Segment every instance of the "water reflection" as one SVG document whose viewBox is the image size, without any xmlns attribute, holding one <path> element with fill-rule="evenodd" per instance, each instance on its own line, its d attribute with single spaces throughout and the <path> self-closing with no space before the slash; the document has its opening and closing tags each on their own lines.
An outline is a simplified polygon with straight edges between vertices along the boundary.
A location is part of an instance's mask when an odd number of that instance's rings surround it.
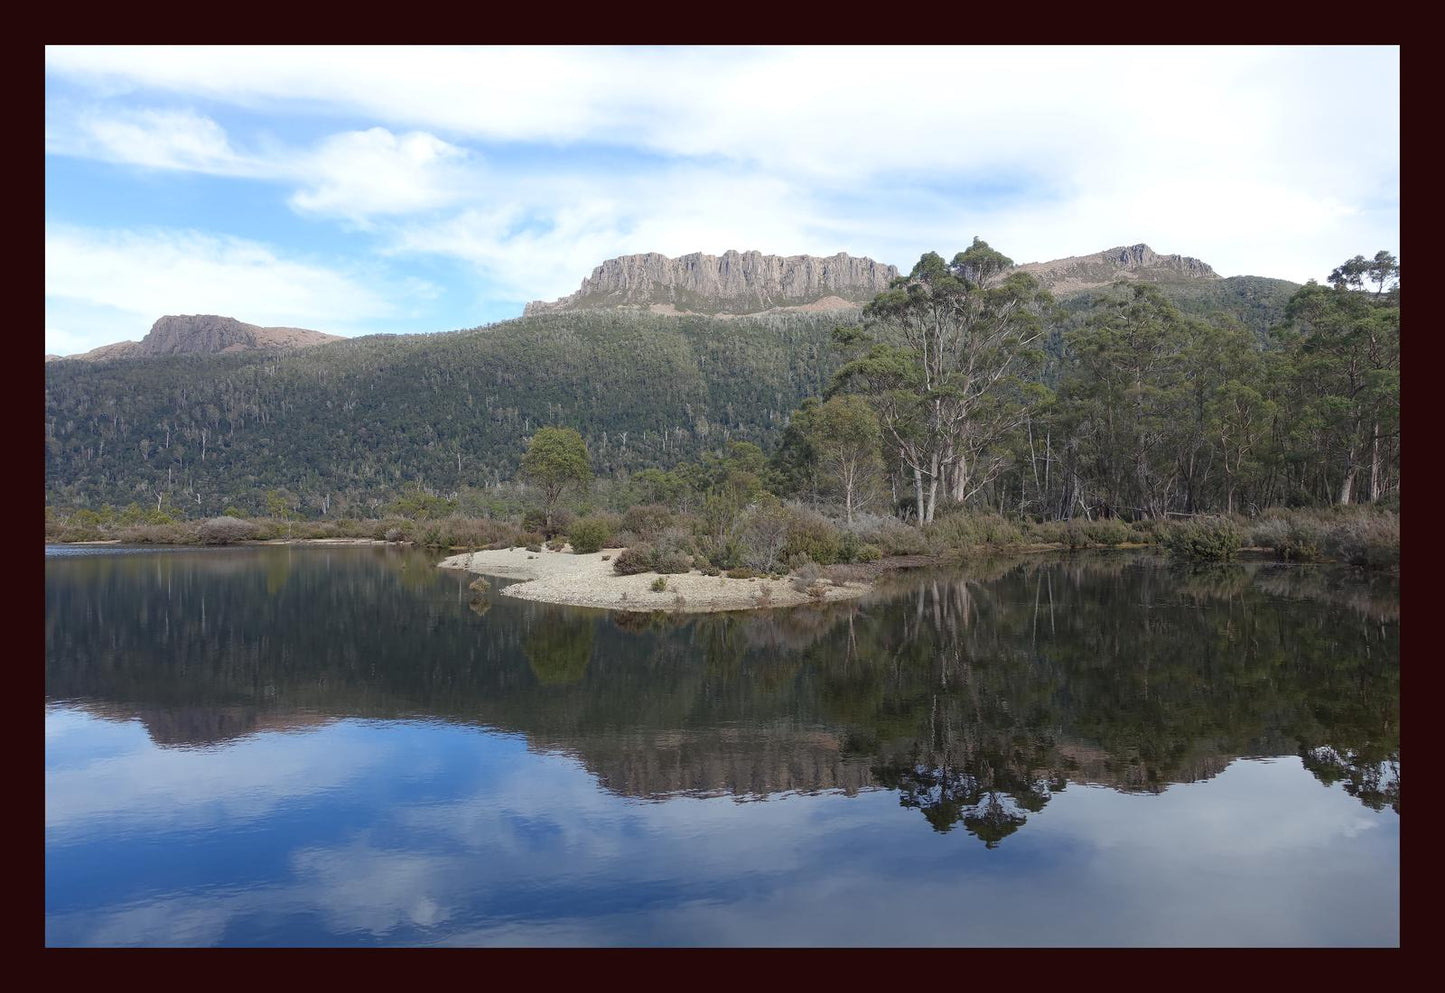
<svg viewBox="0 0 1445 993">
<path fill-rule="evenodd" d="M 749 615 L 604 614 L 471 593 L 468 576 L 436 570 L 432 556 L 394 549 L 253 548 L 47 559 L 47 940 L 53 943 L 326 943 L 364 940 L 559 943 L 1039 943 L 1039 935 L 1085 943 L 1293 943 L 1267 920 L 1302 920 L 1299 943 L 1352 943 L 1337 908 L 1373 906 L 1377 940 L 1391 941 L 1390 880 L 1360 878 L 1338 892 L 1308 878 L 1322 851 L 1354 852 L 1368 840 L 1367 875 L 1398 856 L 1379 820 L 1399 815 L 1398 584 L 1336 570 L 1260 563 L 1194 570 L 1136 554 L 987 560 L 953 571 L 899 575 L 866 600 Z M 1197 935 L 1149 914 L 1180 903 L 1159 880 L 1196 878 Z M 997 905 L 985 915 L 916 880 L 924 864 Z M 847 914 L 838 895 L 897 914 L 898 932 Z M 1209 890 L 1222 865 L 1251 874 L 1245 890 Z M 1081 846 L 1095 853 L 1060 887 L 1061 857 Z M 928 862 L 956 841 L 984 862 Z M 1113 917 L 1081 910 L 1114 900 Z M 805 796 L 810 803 L 732 803 Z"/>
<path fill-rule="evenodd" d="M 198 746 L 346 717 L 425 717 L 523 732 L 536 747 L 572 753 L 611 790 L 651 799 L 679 792 L 763 795 L 780 791 L 891 789 L 940 831 L 961 824 L 991 846 L 1017 829 L 1071 781 L 1149 792 L 1214 776 L 1238 755 L 1294 753 L 1323 783 L 1337 782 L 1369 806 L 1399 809 L 1398 598 L 1380 584 L 1337 571 L 1254 564 L 1190 570 L 1138 555 L 991 560 L 949 573 L 903 575 L 867 601 L 753 615 L 612 615 L 472 594 L 463 575 L 441 572 L 418 552 L 284 549 L 53 561 L 47 564 L 47 697 L 82 702 L 96 715 L 138 717 L 157 744 Z"/>
</svg>

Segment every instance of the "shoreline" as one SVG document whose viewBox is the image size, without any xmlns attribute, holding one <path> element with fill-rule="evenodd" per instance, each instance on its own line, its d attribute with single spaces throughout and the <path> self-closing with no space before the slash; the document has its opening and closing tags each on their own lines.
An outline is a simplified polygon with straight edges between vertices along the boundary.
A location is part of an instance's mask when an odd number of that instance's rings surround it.
<svg viewBox="0 0 1445 993">
<path fill-rule="evenodd" d="M 822 583 L 823 596 L 817 598 L 794 589 L 789 579 L 732 579 L 725 576 L 707 576 L 697 571 L 663 575 L 668 587 L 660 592 L 650 588 L 660 574 L 649 572 L 625 576 L 614 573 L 613 562 L 623 549 L 609 549 L 587 554 L 545 550 L 535 553 L 518 548 L 472 552 L 449 556 L 437 564 L 441 568 L 520 581 L 499 590 L 499 594 L 537 602 L 635 612 L 664 611 L 694 613 L 783 608 L 812 603 L 828 603 L 858 598 L 872 591 L 873 583 L 854 581 L 839 585 Z"/>
</svg>

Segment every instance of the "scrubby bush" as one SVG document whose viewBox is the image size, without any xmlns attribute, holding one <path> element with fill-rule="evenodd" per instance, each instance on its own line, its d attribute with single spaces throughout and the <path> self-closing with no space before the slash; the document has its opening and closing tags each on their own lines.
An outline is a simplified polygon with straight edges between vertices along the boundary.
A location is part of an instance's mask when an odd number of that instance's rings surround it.
<svg viewBox="0 0 1445 993">
<path fill-rule="evenodd" d="M 787 513 L 786 536 L 779 558 L 786 563 L 807 559 L 818 564 L 827 565 L 839 562 L 842 536 L 838 528 L 820 514 L 805 509 L 792 509 Z"/>
<path fill-rule="evenodd" d="M 550 550 L 556 552 L 560 552 L 567 546 L 567 539 L 559 536 L 546 542 L 546 547 Z"/>
<path fill-rule="evenodd" d="M 1115 518 L 1102 518 L 1091 521 L 1077 522 L 1086 540 L 1093 546 L 1113 546 L 1131 541 L 1135 535 L 1128 524 Z"/>
<path fill-rule="evenodd" d="M 727 570 L 726 577 L 733 579 L 754 579 L 761 575 L 758 571 L 744 566 L 740 566 Z"/>
<path fill-rule="evenodd" d="M 939 519 L 925 528 L 925 535 L 931 546 L 953 549 L 960 549 L 979 546 L 1002 547 L 1020 543 L 1022 539 L 1021 533 L 1015 524 L 996 514 L 956 512 Z"/>
<path fill-rule="evenodd" d="M 1319 561 L 1326 557 L 1327 534 L 1328 528 L 1320 519 L 1302 513 L 1285 517 L 1267 517 L 1256 522 L 1251 531 L 1250 540 L 1255 545 L 1271 549 L 1281 560 L 1305 562 Z"/>
<path fill-rule="evenodd" d="M 613 562 L 614 571 L 620 575 L 632 575 L 652 571 L 653 555 L 653 549 L 651 545 L 641 543 L 630 547 L 622 551 Z"/>
<path fill-rule="evenodd" d="M 656 534 L 653 544 L 652 569 L 659 573 L 684 573 L 690 571 L 696 558 L 701 557 L 691 533 L 681 526 L 669 526 Z"/>
<path fill-rule="evenodd" d="M 578 520 L 573 524 L 569 534 L 574 554 L 588 554 L 600 551 L 611 537 L 612 531 L 607 521 L 597 517 L 586 517 Z"/>
<path fill-rule="evenodd" d="M 663 576 L 659 575 L 650 585 L 650 589 L 656 592 L 662 592 L 666 590 L 667 586 L 667 579 Z"/>
<path fill-rule="evenodd" d="M 864 543 L 877 546 L 884 555 L 912 555 L 927 554 L 930 550 L 928 540 L 920 529 L 905 524 L 895 518 L 878 515 L 858 514 L 855 518 L 853 529 Z"/>
<path fill-rule="evenodd" d="M 564 508 L 553 508 L 550 527 L 547 523 L 545 510 L 532 508 L 525 511 L 522 518 L 522 527 L 524 531 L 540 533 L 544 539 L 548 539 L 567 533 L 575 518 L 573 514 Z"/>
<path fill-rule="evenodd" d="M 1183 558 L 1208 561 L 1225 561 L 1233 559 L 1242 545 L 1244 536 L 1241 528 L 1230 519 L 1222 516 L 1202 516 L 1173 524 L 1165 536 L 1165 544 L 1170 553 Z"/>
<path fill-rule="evenodd" d="M 807 592 L 809 588 L 815 585 L 821 576 L 819 565 L 810 560 L 806 560 L 794 569 L 791 579 L 791 583 L 794 589 L 799 592 Z"/>
<path fill-rule="evenodd" d="M 385 530 L 383 534 L 384 540 L 388 542 L 400 542 L 406 539 L 405 532 L 400 528 L 396 527 L 392 527 Z"/>
<path fill-rule="evenodd" d="M 251 522 L 228 516 L 223 516 L 203 521 L 198 528 L 198 535 L 201 543 L 211 545 L 224 545 L 253 538 L 257 531 L 256 526 Z"/>
<path fill-rule="evenodd" d="M 529 544 L 525 546 L 525 550 L 532 553 L 540 553 L 542 549 L 540 544 Z"/>
<path fill-rule="evenodd" d="M 650 504 L 631 507 L 622 515 L 621 529 L 635 533 L 643 540 L 650 540 L 663 530 L 673 524 L 674 516 L 670 509 L 660 504 Z"/>
<path fill-rule="evenodd" d="M 1399 563 L 1400 535 L 1398 514 L 1385 512 L 1380 514 L 1358 514 L 1338 523 L 1327 536 L 1327 546 L 1333 557 L 1356 566 L 1375 569 L 1396 567 Z"/>
<path fill-rule="evenodd" d="M 879 560 L 882 556 L 882 551 L 877 545 L 871 544 L 863 544 L 858 549 L 854 559 L 858 563 L 871 563 Z"/>
<path fill-rule="evenodd" d="M 1132 536 L 1131 540 L 1138 542 L 1150 544 L 1161 544 L 1168 529 L 1167 521 L 1159 518 L 1145 518 L 1132 522 L 1129 526 Z"/>
</svg>

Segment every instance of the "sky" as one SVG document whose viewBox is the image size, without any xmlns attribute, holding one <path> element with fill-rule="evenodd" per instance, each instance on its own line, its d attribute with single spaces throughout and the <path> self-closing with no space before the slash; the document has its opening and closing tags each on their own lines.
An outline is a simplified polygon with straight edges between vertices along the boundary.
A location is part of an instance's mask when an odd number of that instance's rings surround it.
<svg viewBox="0 0 1445 993">
<path fill-rule="evenodd" d="M 519 316 L 525 302 L 570 294 L 598 263 L 621 254 L 759 251 L 767 254 L 862 255 L 907 269 L 928 250 L 949 257 L 979 236 L 1020 264 L 1138 243 L 1204 260 L 1220 274 L 1320 280 L 1350 256 L 1399 251 L 1399 47 L 561 48 L 47 47 L 46 52 L 46 354 L 69 354 L 144 335 L 163 314 L 220 314 L 263 326 L 297 326 L 346 335 L 451 331 Z"/>
</svg>

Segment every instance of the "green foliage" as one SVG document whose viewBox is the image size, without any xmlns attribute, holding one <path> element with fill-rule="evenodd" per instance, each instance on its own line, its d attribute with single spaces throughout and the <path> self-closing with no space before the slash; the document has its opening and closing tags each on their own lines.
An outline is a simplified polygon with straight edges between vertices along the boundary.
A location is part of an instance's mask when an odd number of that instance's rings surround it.
<svg viewBox="0 0 1445 993">
<path fill-rule="evenodd" d="M 660 575 L 650 584 L 649 588 L 655 592 L 661 592 L 666 590 L 667 586 L 667 579 L 663 576 Z"/>
<path fill-rule="evenodd" d="M 1242 546 L 1244 536 L 1240 526 L 1225 516 L 1204 516 L 1177 523 L 1172 526 L 1165 536 L 1165 546 L 1171 554 L 1182 558 L 1205 561 L 1231 561 Z"/>
<path fill-rule="evenodd" d="M 843 533 L 824 517 L 812 511 L 793 509 L 787 516 L 786 537 L 779 558 L 784 563 L 808 561 L 821 565 L 831 565 L 842 560 Z"/>
<path fill-rule="evenodd" d="M 613 561 L 614 571 L 619 575 L 632 575 L 652 571 L 654 549 L 648 544 L 639 544 L 628 548 L 619 553 Z"/>
<path fill-rule="evenodd" d="M 605 519 L 594 517 L 587 517 L 577 520 L 570 528 L 570 538 L 574 554 L 590 554 L 601 550 L 612 537 L 611 527 Z"/>
</svg>

